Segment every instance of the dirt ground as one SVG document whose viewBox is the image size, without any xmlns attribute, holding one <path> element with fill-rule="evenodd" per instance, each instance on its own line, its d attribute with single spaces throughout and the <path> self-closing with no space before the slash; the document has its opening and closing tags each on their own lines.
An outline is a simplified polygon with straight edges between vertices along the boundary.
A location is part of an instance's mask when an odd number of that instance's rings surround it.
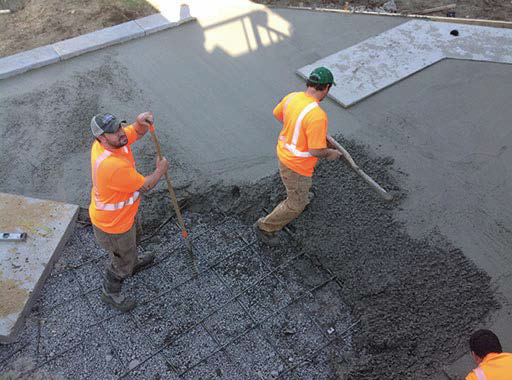
<svg viewBox="0 0 512 380">
<path fill-rule="evenodd" d="M 85 2 L 78 0 L 0 0 L 0 9 L 11 10 L 11 13 L 0 14 L 0 57 L 7 56 L 114 25 L 156 13 L 159 11 L 144 0 L 92 0 Z M 455 12 L 456 17 L 512 21 L 512 0 L 391 0 L 353 0 L 345 2 L 337 0 L 254 0 L 254 2 L 273 6 L 298 6 L 377 11 L 382 11 L 407 14 L 416 14 L 426 9 L 449 4 L 456 4 L 456 8 L 448 10 Z M 436 16 L 446 16 L 447 10 L 428 14 Z"/>
<path fill-rule="evenodd" d="M 7 56 L 84 34 L 159 12 L 144 0 L 93 0 L 85 2 L 80 0 L 0 0 L 0 9 L 12 9 L 11 14 L 0 14 L 0 57 Z"/>
</svg>

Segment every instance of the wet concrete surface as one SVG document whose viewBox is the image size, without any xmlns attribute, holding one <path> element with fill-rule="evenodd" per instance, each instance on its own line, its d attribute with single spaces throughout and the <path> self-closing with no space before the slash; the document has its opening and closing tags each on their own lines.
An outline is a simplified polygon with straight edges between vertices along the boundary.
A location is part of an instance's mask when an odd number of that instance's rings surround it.
<svg viewBox="0 0 512 380">
<path fill-rule="evenodd" d="M 403 221 L 409 234 L 416 238 L 429 238 L 433 235 L 440 234 L 461 249 L 464 255 L 492 277 L 492 285 L 503 307 L 479 326 L 493 329 L 499 336 L 504 347 L 512 347 L 512 279 L 511 274 L 512 220 L 507 206 L 512 200 L 511 171 L 510 167 L 512 136 L 510 129 L 512 114 L 508 100 L 512 86 L 509 80 L 511 69 L 506 65 L 446 60 L 366 100 L 349 111 L 357 120 L 365 120 L 366 128 L 346 134 L 372 146 L 377 155 L 391 155 L 395 160 L 394 166 L 408 175 L 401 179 L 401 187 L 408 189 L 408 196 L 396 213 L 398 220 Z"/>
<path fill-rule="evenodd" d="M 84 55 L 0 82 L 0 112 L 2 116 L 0 150 L 0 191 L 43 197 L 87 206 L 90 199 L 90 148 L 92 141 L 89 124 L 92 116 L 100 112 L 111 112 L 132 122 L 138 113 L 148 110 L 155 112 L 155 129 L 164 155 L 171 159 L 171 181 L 178 187 L 190 184 L 195 191 L 209 183 L 250 181 L 269 175 L 275 169 L 275 139 L 280 127 L 270 114 L 275 104 L 290 90 L 304 87 L 304 82 L 294 73 L 295 69 L 340 47 L 339 34 L 344 48 L 401 23 L 401 19 L 375 18 L 375 22 L 368 22 L 368 29 L 357 27 L 363 18 L 346 17 L 340 25 L 339 15 L 313 14 L 324 26 L 324 32 L 330 36 L 328 41 L 305 30 L 311 19 L 304 13 L 282 10 L 271 11 L 245 6 L 240 9 L 234 8 L 215 18 L 206 18 L 138 40 Z M 137 167 L 144 175 L 155 169 L 155 155 L 151 140 L 148 136 L 134 145 Z M 340 117 L 333 115 L 334 126 Z"/>
<path fill-rule="evenodd" d="M 510 66 L 447 60 L 426 69 L 345 111 L 328 99 L 321 104 L 329 116 L 330 131 L 366 144 L 369 152 L 346 142 L 364 170 L 398 195 L 394 204 L 382 204 L 347 169 L 321 164 L 313 182 L 318 195 L 303 216 L 293 224 L 300 243 L 297 248 L 334 273 L 343 299 L 359 322 L 354 333 L 354 355 L 332 359 L 343 364 L 333 370 L 330 351 L 309 362 L 316 368 L 329 368 L 336 374 L 349 373 L 351 378 L 414 377 L 445 376 L 441 368 L 466 352 L 470 330 L 483 325 L 497 330 L 506 349 L 511 343 L 510 269 L 511 221 L 505 205 L 510 204 L 509 131 Z M 199 22 L 78 58 L 0 82 L 1 143 L 0 148 L 0 190 L 88 205 L 90 192 L 89 155 L 89 121 L 92 113 L 112 111 L 133 121 L 138 112 L 148 109 L 155 111 L 157 132 L 164 153 L 172 159 L 171 181 L 181 189 L 178 196 L 191 198 L 190 212 L 207 212 L 215 198 L 222 208 L 250 226 L 262 213 L 261 206 L 272 207 L 284 196 L 278 177 L 268 178 L 254 186 L 248 185 L 276 172 L 275 144 L 279 126 L 270 113 L 276 102 L 287 93 L 304 87 L 304 82 L 294 74 L 296 69 L 404 22 L 400 19 L 274 9 L 270 11 L 248 8 L 240 12 L 230 11 L 215 19 L 199 18 Z M 149 226 L 156 227 L 169 215 L 170 205 L 163 182 L 158 189 L 143 200 L 142 211 Z M 154 153 L 149 137 L 134 145 L 138 168 L 145 174 L 154 168 Z M 275 265 L 297 252 L 261 250 L 266 265 Z M 205 214 L 191 224 L 191 234 L 199 234 L 203 225 L 215 220 L 215 214 Z M 160 360 L 141 363 L 141 371 L 160 371 Z M 453 378 L 464 376 L 471 368 L 461 368 L 457 371 L 445 370 Z M 186 264 L 168 278 L 186 276 Z M 236 279 L 248 274 L 236 273 L 230 291 L 238 289 Z M 148 286 L 134 287 L 144 295 Z M 225 374 L 234 369 L 223 362 Z M 302 370 L 305 378 L 312 373 L 310 368 Z M 158 283 L 148 290 L 158 293 Z M 94 257 L 94 248 L 85 250 Z M 23 144 L 26 149 L 11 149 Z"/>
<path fill-rule="evenodd" d="M 325 378 L 379 379 L 388 376 L 400 378 L 427 378 L 441 374 L 441 365 L 465 352 L 465 338 L 490 312 L 501 306 L 494 296 L 489 276 L 479 269 L 441 235 L 419 240 L 411 238 L 393 214 L 407 198 L 392 175 L 393 160 L 388 157 L 370 157 L 363 147 L 338 137 L 370 175 L 396 196 L 392 203 L 383 203 L 341 162 L 322 162 L 317 168 L 314 179 L 315 197 L 304 213 L 289 226 L 294 235 L 281 247 L 272 249 L 258 243 L 251 225 L 264 208 L 270 209 L 284 197 L 284 189 L 277 174 L 247 186 L 214 186 L 210 191 L 192 196 L 185 215 L 201 275 L 196 278 L 177 226 L 172 219 L 153 236 L 156 227 L 148 222 L 144 249 L 158 252 L 157 265 L 127 281 L 127 291 L 144 302 L 127 316 L 103 305 L 99 299 L 100 273 L 105 261 L 104 253 L 96 246 L 90 227 L 78 227 L 43 291 L 39 304 L 28 319 L 21 339 L 13 345 L 2 346 L 2 371 L 10 370 L 18 357 L 35 361 L 35 373 L 61 374 L 65 377 L 126 378 L 138 377 L 185 378 L 223 374 L 229 380 L 234 372 L 243 378 L 262 378 L 309 379 L 312 374 Z M 161 207 L 157 204 L 146 204 L 146 210 Z M 227 359 L 219 363 L 212 359 L 219 356 Z"/>
</svg>

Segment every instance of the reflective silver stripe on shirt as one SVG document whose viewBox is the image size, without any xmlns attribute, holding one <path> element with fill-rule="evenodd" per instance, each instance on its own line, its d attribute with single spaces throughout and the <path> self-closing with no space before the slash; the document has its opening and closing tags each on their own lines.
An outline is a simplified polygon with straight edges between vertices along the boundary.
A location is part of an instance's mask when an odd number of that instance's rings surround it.
<svg viewBox="0 0 512 380">
<path fill-rule="evenodd" d="M 290 144 L 285 143 L 284 145 L 285 149 L 289 151 L 298 157 L 308 157 L 313 156 L 308 152 L 304 152 L 300 151 L 294 146 Z"/>
<path fill-rule="evenodd" d="M 284 143 L 284 147 L 296 156 L 301 157 L 309 157 L 312 155 L 308 152 L 304 152 L 297 150 L 296 145 L 298 140 L 302 122 L 305 117 L 310 111 L 318 106 L 317 102 L 312 102 L 305 107 L 301 112 L 298 117 L 295 124 L 293 137 L 292 138 L 291 144 Z"/>
<path fill-rule="evenodd" d="M 102 210 L 111 211 L 118 210 L 135 203 L 139 196 L 139 192 L 137 191 L 133 193 L 133 196 L 122 202 L 120 202 L 113 204 L 104 204 L 100 202 L 99 202 L 97 198 L 95 198 L 95 204 L 97 209 Z"/>
<path fill-rule="evenodd" d="M 95 206 L 99 210 L 113 211 L 118 210 L 135 203 L 139 196 L 139 192 L 137 191 L 131 194 L 131 196 L 125 201 L 112 204 L 105 204 L 99 201 L 99 196 L 97 188 L 97 175 L 98 169 L 101 163 L 112 154 L 109 150 L 104 150 L 104 152 L 98 156 L 95 161 L 93 177 L 94 197 Z"/>
<path fill-rule="evenodd" d="M 286 110 L 288 106 L 291 101 L 297 94 L 298 93 L 293 93 L 288 99 L 285 104 L 283 110 L 283 125 L 285 124 L 285 120 Z"/>
<path fill-rule="evenodd" d="M 109 150 L 104 150 L 102 154 L 98 156 L 96 160 L 95 161 L 93 177 L 93 185 L 95 190 L 95 194 L 97 194 L 97 175 L 98 169 L 101 163 L 108 157 L 112 154 Z"/>
<path fill-rule="evenodd" d="M 482 368 L 480 366 L 476 368 L 475 367 L 474 371 L 478 379 L 479 380 L 486 380 L 486 377 L 484 373 Z"/>
</svg>

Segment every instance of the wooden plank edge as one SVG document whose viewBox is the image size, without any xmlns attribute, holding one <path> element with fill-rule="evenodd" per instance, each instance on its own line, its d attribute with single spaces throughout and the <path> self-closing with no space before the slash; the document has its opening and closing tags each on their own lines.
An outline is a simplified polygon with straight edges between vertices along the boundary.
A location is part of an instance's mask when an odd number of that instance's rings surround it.
<svg viewBox="0 0 512 380">
<path fill-rule="evenodd" d="M 438 12 L 451 9 L 456 8 L 456 4 L 447 4 L 449 5 L 445 5 L 431 8 L 425 9 L 419 12 L 418 11 L 418 15 L 422 15 L 431 13 Z"/>
<path fill-rule="evenodd" d="M 356 11 L 335 9 L 323 8 L 298 7 L 266 6 L 269 8 L 291 9 L 338 13 L 345 14 L 368 15 L 376 16 L 397 17 L 426 20 L 442 22 L 463 24 L 484 26 L 502 28 L 508 28 L 512 29 L 512 22 L 508 21 L 488 20 L 480 19 L 458 18 L 436 16 L 432 16 L 412 14 L 388 13 L 384 12 Z"/>
</svg>

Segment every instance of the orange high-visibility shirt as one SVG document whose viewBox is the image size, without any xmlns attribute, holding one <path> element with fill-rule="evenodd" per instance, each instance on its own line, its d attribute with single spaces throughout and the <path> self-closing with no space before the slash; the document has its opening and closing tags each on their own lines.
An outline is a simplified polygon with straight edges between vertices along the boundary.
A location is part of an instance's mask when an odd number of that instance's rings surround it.
<svg viewBox="0 0 512 380">
<path fill-rule="evenodd" d="M 92 224 L 107 233 L 120 234 L 129 230 L 132 226 L 140 202 L 138 189 L 144 184 L 146 178 L 137 172 L 133 155 L 130 146 L 138 138 L 134 126 L 130 125 L 124 128 L 128 141 L 127 145 L 121 148 L 110 150 L 97 141 L 94 142 L 91 151 L 91 163 L 93 187 L 91 193 L 91 200 L 89 208 L 89 213 Z"/>
<path fill-rule="evenodd" d="M 512 353 L 488 353 L 485 357 L 480 364 L 479 367 L 483 373 L 483 379 L 490 380 L 512 380 Z M 478 368 L 471 372 L 466 376 L 466 380 L 480 380 L 482 376 L 477 374 Z"/>
<path fill-rule="evenodd" d="M 326 143 L 327 127 L 328 121 L 326 113 L 319 107 L 317 99 L 309 96 L 304 92 L 297 92 L 286 95 L 275 108 L 273 112 L 275 117 L 283 123 L 283 127 L 280 133 L 276 149 L 279 160 L 290 169 L 304 176 L 312 176 L 318 158 L 309 153 L 309 149 L 324 149 L 327 147 Z"/>
</svg>

